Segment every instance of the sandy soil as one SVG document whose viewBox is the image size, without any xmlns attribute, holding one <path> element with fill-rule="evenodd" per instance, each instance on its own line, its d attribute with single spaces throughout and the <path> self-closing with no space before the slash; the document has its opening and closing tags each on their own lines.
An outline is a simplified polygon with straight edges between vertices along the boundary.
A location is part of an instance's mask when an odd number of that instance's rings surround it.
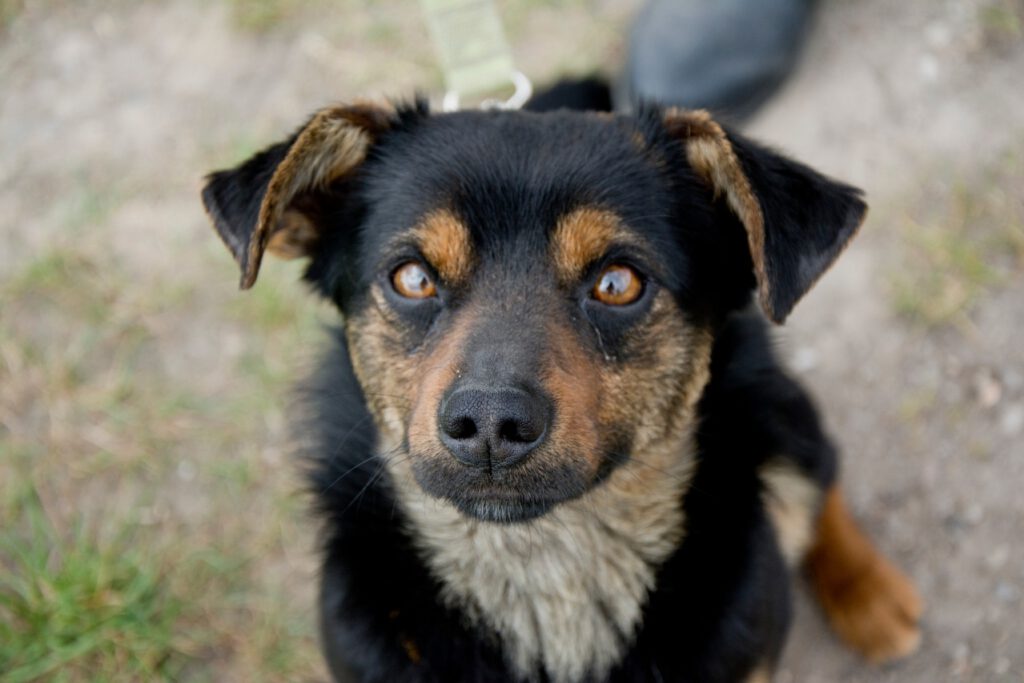
<svg viewBox="0 0 1024 683">
<path fill-rule="evenodd" d="M 795 76 L 749 127 L 750 133 L 866 190 L 874 209 L 860 237 L 779 332 L 783 349 L 820 401 L 830 430 L 845 451 L 843 479 L 853 506 L 881 547 L 917 580 L 928 603 L 921 650 L 909 660 L 883 669 L 869 668 L 838 645 L 807 598 L 802 599 L 779 681 L 1024 681 L 1024 403 L 1024 231 L 1024 4 L 1018 1 L 880 0 L 823 2 L 808 49 Z M 233 313 L 235 270 L 202 216 L 197 193 L 202 173 L 240 158 L 282 135 L 322 103 L 358 96 L 436 91 L 440 79 L 413 2 L 261 3 L 280 9 L 281 23 L 265 30 L 238 13 L 248 4 L 176 2 L 28 2 L 0 34 L 0 283 L 55 246 L 83 250 L 145 301 L 131 303 L 148 317 L 147 366 L 208 398 L 238 390 L 233 370 L 261 327 Z M 518 61 L 537 81 L 616 62 L 632 2 L 510 3 L 507 18 Z M 292 512 L 264 556 L 265 574 L 285 584 L 286 608 L 309 620 L 312 532 L 301 525 L 302 512 Z M 8 361 L 7 391 L 0 389 L 0 437 L 14 444 L 53 440 L 53 402 Z M 117 472 L 118 496 L 106 497 L 109 472 L 93 486 L 52 483 L 71 507 L 131 507 L 151 481 L 127 468 Z M 221 510 L 215 491 L 190 485 L 189 455 L 173 451 L 176 493 L 163 514 L 197 523 Z M 33 316 L 31 306 L 0 307 L 9 338 L 45 348 L 72 316 Z M 233 447 L 283 441 L 282 398 L 253 433 L 237 435 Z M 281 343 L 270 386 L 279 389 L 310 352 Z M 248 493 L 268 496 L 261 479 L 289 466 L 265 449 L 252 458 L 263 465 Z M 246 680 L 237 658 L 206 653 L 220 680 Z M 260 285 L 285 282 L 295 271 L 274 270 Z M 187 287 L 171 304 L 160 299 L 176 283 Z M 309 305 L 302 314 L 313 321 L 330 317 Z M 958 267 L 965 252 L 984 266 Z"/>
</svg>

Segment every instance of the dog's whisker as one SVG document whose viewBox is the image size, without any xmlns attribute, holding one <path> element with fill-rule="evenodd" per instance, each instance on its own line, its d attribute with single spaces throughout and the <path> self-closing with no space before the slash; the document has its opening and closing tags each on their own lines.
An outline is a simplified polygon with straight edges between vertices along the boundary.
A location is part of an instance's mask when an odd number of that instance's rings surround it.
<svg viewBox="0 0 1024 683">
<path fill-rule="evenodd" d="M 354 465 L 347 470 L 322 489 L 322 493 L 328 492 L 343 480 L 350 474 L 378 457 L 375 453 L 365 459 Z"/>
<path fill-rule="evenodd" d="M 351 500 L 340 512 L 338 516 L 342 516 L 358 502 L 359 502 L 369 489 L 373 486 L 386 470 L 386 462 L 381 462 L 372 476 L 367 481 L 361 489 L 353 496 Z"/>
<path fill-rule="evenodd" d="M 334 447 L 331 454 L 327 459 L 328 465 L 333 462 L 353 435 L 356 435 L 358 430 L 362 427 L 371 419 L 368 414 L 355 422 L 340 439 L 338 444 Z"/>
</svg>

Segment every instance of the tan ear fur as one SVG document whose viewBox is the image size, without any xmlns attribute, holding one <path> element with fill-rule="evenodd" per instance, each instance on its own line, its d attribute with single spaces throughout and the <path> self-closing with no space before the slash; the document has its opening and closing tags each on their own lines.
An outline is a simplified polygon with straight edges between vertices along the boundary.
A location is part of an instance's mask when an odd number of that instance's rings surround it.
<svg viewBox="0 0 1024 683">
<path fill-rule="evenodd" d="M 316 237 L 315 230 L 308 218 L 290 209 L 295 200 L 304 194 L 326 189 L 331 183 L 350 173 L 364 161 L 375 134 L 386 127 L 389 110 L 380 105 L 360 104 L 321 110 L 304 127 L 273 174 L 259 209 L 257 225 L 248 246 L 248 256 L 241 284 L 243 289 L 249 289 L 255 282 L 264 251 L 270 246 L 274 252 L 292 258 L 304 254 Z"/>
<path fill-rule="evenodd" d="M 290 208 L 282 214 L 277 229 L 273 231 L 265 249 L 276 257 L 285 260 L 299 258 L 309 255 L 319 239 L 319 232 L 315 224 L 306 214 Z"/>
<path fill-rule="evenodd" d="M 673 107 L 665 110 L 664 123 L 670 134 L 685 142 L 687 158 L 692 168 L 712 190 L 716 198 L 724 195 L 727 204 L 744 226 L 757 281 L 760 300 L 765 311 L 770 310 L 771 295 L 764 257 L 765 223 L 762 208 L 725 132 L 706 110 L 687 110 Z"/>
</svg>

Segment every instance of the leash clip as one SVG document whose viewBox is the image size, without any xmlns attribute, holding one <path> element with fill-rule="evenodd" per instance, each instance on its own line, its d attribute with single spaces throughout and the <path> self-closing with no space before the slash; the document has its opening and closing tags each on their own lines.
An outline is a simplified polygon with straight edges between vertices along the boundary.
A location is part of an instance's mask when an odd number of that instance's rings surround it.
<svg viewBox="0 0 1024 683">
<path fill-rule="evenodd" d="M 531 98 L 533 91 L 532 83 L 528 77 L 520 71 L 513 71 L 510 76 L 510 80 L 514 86 L 515 90 L 511 96 L 504 100 L 497 98 L 486 98 L 479 104 L 479 108 L 485 110 L 512 110 L 519 109 Z M 460 103 L 460 93 L 456 90 L 447 90 L 442 101 L 442 109 L 446 112 L 458 111 Z"/>
<path fill-rule="evenodd" d="M 506 91 L 509 84 L 515 87 L 513 94 L 506 99 L 494 98 L 483 99 L 478 106 L 483 109 L 519 109 L 529 99 L 533 91 L 531 81 L 515 65 L 494 0 L 420 0 L 425 20 L 441 65 L 446 90 L 442 102 L 443 110 L 448 113 L 459 109 L 461 97 L 479 98 L 498 92 Z"/>
</svg>

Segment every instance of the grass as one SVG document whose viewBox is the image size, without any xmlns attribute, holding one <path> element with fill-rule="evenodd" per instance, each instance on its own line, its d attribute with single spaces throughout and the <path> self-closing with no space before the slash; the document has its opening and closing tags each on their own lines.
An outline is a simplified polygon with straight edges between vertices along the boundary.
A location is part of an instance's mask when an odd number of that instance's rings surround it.
<svg viewBox="0 0 1024 683">
<path fill-rule="evenodd" d="M 0 676 L 5 683 L 25 683 L 38 680 L 66 681 L 83 680 L 173 680 L 184 663 L 186 645 L 174 625 L 186 606 L 184 600 L 167 592 L 160 567 L 132 541 L 138 530 L 131 525 L 120 527 L 117 537 L 105 542 L 79 524 L 63 535 L 46 516 L 36 490 L 26 490 L 13 506 L 22 518 L 19 530 L 9 530 L 0 541 L 0 558 L 4 570 L 0 577 Z"/>
<path fill-rule="evenodd" d="M 241 676 L 238 680 L 275 681 L 317 673 L 310 615 L 295 609 L 281 589 L 260 580 L 254 570 L 257 553 L 267 551 L 258 545 L 240 553 L 245 544 L 230 534 L 221 539 L 232 551 L 229 555 L 199 543 L 181 543 L 186 534 L 156 533 L 145 518 L 103 520 L 91 525 L 79 520 L 64 528 L 36 488 L 23 486 L 17 496 L 5 490 L 3 512 L 13 523 L 0 542 L 0 682 L 137 680 L 142 681 L 220 680 L 225 670 Z"/>
<path fill-rule="evenodd" d="M 969 182 L 948 183 L 922 197 L 918 209 L 905 215 L 901 230 L 900 263 L 890 276 L 893 307 L 898 314 L 911 322 L 927 327 L 966 324 L 970 313 L 981 297 L 1024 266 L 1024 213 L 1021 193 L 1024 186 L 1024 144 Z"/>
<path fill-rule="evenodd" d="M 985 39 L 986 44 L 1001 48 L 1007 47 L 1015 41 L 1019 41 L 1024 34 L 1024 4 L 1018 0 L 992 0 L 979 8 L 979 23 Z"/>
<path fill-rule="evenodd" d="M 24 0 L 0 0 L 0 31 L 6 29 L 23 8 L 24 4 Z"/>
<path fill-rule="evenodd" d="M 0 542 L 0 681 L 191 680 L 274 681 L 318 677 L 322 672 L 314 635 L 311 577 L 302 590 L 281 588 L 282 576 L 301 577 L 304 570 L 284 554 L 312 559 L 312 534 L 291 465 L 266 455 L 283 451 L 283 408 L 302 346 L 319 333 L 314 311 L 297 282 L 300 264 L 274 264 L 265 270 L 257 296 L 243 297 L 227 286 L 211 320 L 247 340 L 236 353 L 227 353 L 197 314 L 197 300 L 209 293 L 154 275 L 142 282 L 105 247 L 105 224 L 115 209 L 90 200 L 73 202 L 63 219 L 73 238 L 27 259 L 0 287 L 0 516 L 5 522 Z M 210 337 L 197 351 L 182 350 L 180 333 Z M 84 215 L 96 222 L 80 232 Z"/>
<path fill-rule="evenodd" d="M 908 319 L 930 326 L 951 322 L 971 307 L 982 293 L 997 280 L 997 273 L 987 262 L 981 246 L 961 229 L 935 229 L 919 223 L 908 222 L 905 231 L 908 236 L 908 245 L 919 265 L 915 270 L 894 277 L 894 301 L 897 312 Z"/>
<path fill-rule="evenodd" d="M 322 0 L 227 0 L 234 25 L 242 31 L 258 34 L 266 34 L 284 27 L 295 28 L 296 20 L 321 15 L 326 12 L 349 16 L 353 13 L 364 14 L 373 10 L 375 3 L 371 0 L 336 0 L 329 2 Z M 408 8 L 415 11 L 419 7 L 414 5 Z"/>
<path fill-rule="evenodd" d="M 231 8 L 233 18 L 240 29 L 256 32 L 265 32 L 287 19 L 301 7 L 302 3 L 298 0 L 230 0 L 229 4 Z"/>
</svg>

